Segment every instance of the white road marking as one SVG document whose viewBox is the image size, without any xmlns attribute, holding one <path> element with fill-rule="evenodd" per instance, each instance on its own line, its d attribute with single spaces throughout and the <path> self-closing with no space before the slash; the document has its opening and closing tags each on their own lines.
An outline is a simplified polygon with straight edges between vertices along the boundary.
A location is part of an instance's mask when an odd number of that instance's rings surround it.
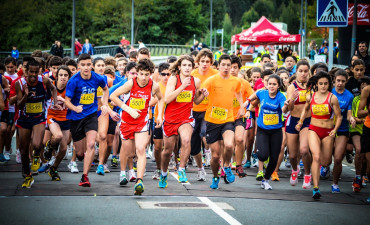
<svg viewBox="0 0 370 225">
<path fill-rule="evenodd" d="M 222 218 L 228 223 L 232 225 L 241 225 L 241 223 L 239 222 L 234 218 L 227 213 L 216 204 L 206 197 L 198 197 L 198 199 L 202 201 L 202 202 L 206 204 L 218 215 Z"/>
<path fill-rule="evenodd" d="M 137 201 L 138 205 L 143 209 L 198 209 L 207 209 L 207 210 L 211 209 L 206 203 L 194 202 L 168 202 L 150 201 Z M 235 210 L 234 208 L 227 203 L 225 202 L 217 202 L 216 205 L 223 210 Z M 181 203 L 194 204 L 203 204 L 207 206 L 205 207 L 197 207 L 181 206 Z M 168 204 L 171 203 L 175 203 L 180 204 L 176 207 L 162 206 L 159 205 L 162 203 Z"/>
<path fill-rule="evenodd" d="M 353 171 L 355 171 L 355 169 L 350 169 Z"/>
<path fill-rule="evenodd" d="M 170 172 L 171 175 L 178 181 L 179 181 L 178 178 L 178 174 L 174 172 Z M 179 184 L 186 185 L 191 185 L 190 182 L 186 182 L 188 183 L 181 183 Z"/>
</svg>

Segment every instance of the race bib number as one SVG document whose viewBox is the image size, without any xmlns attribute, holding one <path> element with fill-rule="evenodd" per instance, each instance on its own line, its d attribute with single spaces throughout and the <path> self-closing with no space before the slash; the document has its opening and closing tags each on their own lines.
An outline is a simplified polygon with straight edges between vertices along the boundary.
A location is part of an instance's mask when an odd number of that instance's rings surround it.
<svg viewBox="0 0 370 225">
<path fill-rule="evenodd" d="M 89 105 L 89 104 L 93 104 L 94 102 L 95 93 L 90 93 L 88 94 L 82 94 L 80 100 L 80 104 Z"/>
<path fill-rule="evenodd" d="M 111 103 L 110 101 L 108 104 L 108 106 L 113 110 L 114 107 Z"/>
<path fill-rule="evenodd" d="M 211 116 L 212 118 L 224 121 L 225 120 L 227 119 L 228 110 L 226 109 L 221 108 L 217 107 L 213 106 L 215 107 L 212 107 Z"/>
<path fill-rule="evenodd" d="M 209 101 L 209 100 L 208 96 L 204 98 L 200 104 L 208 105 Z"/>
<path fill-rule="evenodd" d="M 240 107 L 239 101 L 235 98 L 233 100 L 233 107 L 235 108 Z"/>
<path fill-rule="evenodd" d="M 329 108 L 328 104 L 314 104 L 316 105 L 312 105 L 312 113 L 315 115 L 321 116 L 328 115 L 329 113 Z"/>
<path fill-rule="evenodd" d="M 129 106 L 134 109 L 141 110 L 145 108 L 145 99 L 141 98 L 131 98 L 130 100 L 130 104 Z"/>
<path fill-rule="evenodd" d="M 97 92 L 97 97 L 102 97 L 103 95 L 103 89 L 100 87 L 98 87 Z"/>
<path fill-rule="evenodd" d="M 187 103 L 192 101 L 192 91 L 183 91 L 177 96 L 176 101 L 176 102 L 183 103 Z"/>
<path fill-rule="evenodd" d="M 299 94 L 298 98 L 299 102 L 306 102 L 306 91 L 300 91 Z"/>
<path fill-rule="evenodd" d="M 38 113 L 42 113 L 43 111 L 43 106 L 42 102 L 38 102 L 36 103 L 26 103 L 26 113 L 34 114 Z"/>
<path fill-rule="evenodd" d="M 264 114 L 263 117 L 263 121 L 264 125 L 277 125 L 279 123 L 279 119 L 278 114 Z"/>
</svg>

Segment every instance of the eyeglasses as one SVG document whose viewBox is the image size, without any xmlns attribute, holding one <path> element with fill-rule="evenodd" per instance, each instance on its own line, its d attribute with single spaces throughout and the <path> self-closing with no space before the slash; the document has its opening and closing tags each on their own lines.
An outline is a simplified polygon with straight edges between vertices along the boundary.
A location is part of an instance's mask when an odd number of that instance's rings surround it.
<svg viewBox="0 0 370 225">
<path fill-rule="evenodd" d="M 168 73 L 159 73 L 163 76 L 170 76 L 172 74 Z"/>
</svg>

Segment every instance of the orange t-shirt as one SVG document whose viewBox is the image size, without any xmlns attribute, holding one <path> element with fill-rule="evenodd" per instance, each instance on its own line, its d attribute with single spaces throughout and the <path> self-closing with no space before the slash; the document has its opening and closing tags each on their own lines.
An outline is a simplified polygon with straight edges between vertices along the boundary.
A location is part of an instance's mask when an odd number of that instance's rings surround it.
<svg viewBox="0 0 370 225">
<path fill-rule="evenodd" d="M 254 92 L 252 88 L 251 87 L 250 83 L 244 79 L 240 78 L 237 78 L 240 80 L 241 84 L 241 93 L 243 98 L 243 102 L 245 102 L 247 98 L 253 94 Z M 234 119 L 236 120 L 238 112 L 240 108 L 240 105 L 238 101 L 234 95 L 233 102 L 233 109 Z"/>
<path fill-rule="evenodd" d="M 197 78 L 200 79 L 201 83 L 201 85 L 210 77 L 218 73 L 218 71 L 212 68 L 210 68 L 207 73 L 206 75 L 200 75 L 199 73 L 199 69 L 197 69 L 193 70 L 191 74 L 192 76 Z M 193 111 L 199 112 L 203 112 L 206 111 L 208 103 L 208 97 L 205 97 L 201 103 L 197 105 L 195 104 L 193 104 Z"/>
<path fill-rule="evenodd" d="M 65 105 L 63 101 L 58 100 L 57 103 L 57 104 L 61 106 L 62 110 L 58 110 L 54 108 L 54 101 L 52 96 L 51 99 L 51 103 L 48 109 L 47 120 L 53 119 L 57 121 L 67 121 L 67 119 L 66 117 L 68 109 Z M 64 90 L 58 90 L 57 88 L 57 96 L 59 96 L 65 99 L 66 88 L 62 89 Z M 53 83 L 56 87 L 55 81 Z"/>
<path fill-rule="evenodd" d="M 233 99 L 236 93 L 241 92 L 241 84 L 240 79 L 232 76 L 226 79 L 222 78 L 220 74 L 216 75 L 209 78 L 204 82 L 202 86 L 208 90 L 209 94 L 209 103 L 207 106 L 205 117 L 205 121 L 217 124 L 223 124 L 229 122 L 234 122 L 233 109 Z"/>
<path fill-rule="evenodd" d="M 162 95 L 163 99 L 165 96 L 166 86 L 161 82 L 157 83 L 159 84 L 160 91 Z M 158 102 L 155 107 L 154 116 L 155 119 L 157 119 L 158 113 Z M 165 103 L 164 106 L 162 110 L 162 118 L 163 120 L 164 109 L 166 105 Z"/>
</svg>

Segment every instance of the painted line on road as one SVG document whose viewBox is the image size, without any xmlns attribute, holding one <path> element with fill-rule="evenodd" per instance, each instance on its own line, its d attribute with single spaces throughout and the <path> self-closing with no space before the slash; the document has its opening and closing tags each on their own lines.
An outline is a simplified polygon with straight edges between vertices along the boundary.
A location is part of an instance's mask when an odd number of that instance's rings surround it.
<svg viewBox="0 0 370 225">
<path fill-rule="evenodd" d="M 178 174 L 174 172 L 170 172 L 171 175 L 178 181 L 179 181 L 178 178 Z M 191 185 L 190 182 L 186 182 L 188 183 L 181 183 L 179 184 L 187 185 Z"/>
<path fill-rule="evenodd" d="M 355 169 L 350 169 L 353 171 L 355 171 Z"/>
<path fill-rule="evenodd" d="M 206 197 L 198 197 L 198 199 L 202 201 L 202 202 L 206 204 L 218 215 L 222 218 L 228 223 L 232 225 L 241 225 L 241 223 L 237 221 L 237 220 L 227 213 L 213 202 L 209 199 Z"/>
</svg>

